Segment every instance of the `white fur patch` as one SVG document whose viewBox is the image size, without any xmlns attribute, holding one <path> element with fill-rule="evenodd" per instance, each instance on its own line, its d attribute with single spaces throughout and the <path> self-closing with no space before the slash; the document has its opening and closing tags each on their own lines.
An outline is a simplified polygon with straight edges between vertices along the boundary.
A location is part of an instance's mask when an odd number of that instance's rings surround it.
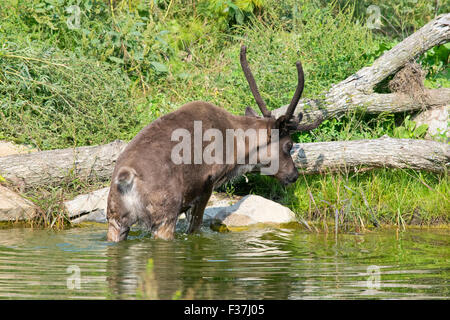
<svg viewBox="0 0 450 320">
<path fill-rule="evenodd" d="M 136 222 L 136 220 L 137 222 L 139 217 L 144 211 L 143 205 L 139 194 L 136 189 L 136 185 L 133 185 L 130 191 L 122 195 L 121 198 L 124 206 L 129 213 L 132 220 Z"/>
</svg>

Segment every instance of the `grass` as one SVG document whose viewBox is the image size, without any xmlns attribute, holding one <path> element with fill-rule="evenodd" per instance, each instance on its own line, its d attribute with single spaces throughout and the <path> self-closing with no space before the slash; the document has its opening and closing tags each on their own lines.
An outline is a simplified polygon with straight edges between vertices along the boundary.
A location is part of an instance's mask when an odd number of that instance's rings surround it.
<svg viewBox="0 0 450 320">
<path fill-rule="evenodd" d="M 106 64 L 86 58 L 78 58 L 72 54 L 62 53 L 57 49 L 33 44 L 29 46 L 8 43 L 8 47 L 3 48 L 0 63 L 0 84 L 1 88 L 0 107 L 0 137 L 20 143 L 30 144 L 43 150 L 76 146 L 106 143 L 119 136 L 123 138 L 132 138 L 133 129 L 139 122 L 139 107 L 134 103 L 127 104 L 123 103 L 128 97 L 126 76 Z"/>
<path fill-rule="evenodd" d="M 302 219 L 317 225 L 322 230 L 328 230 L 329 226 L 333 226 L 337 215 L 340 231 L 354 231 L 358 232 L 384 225 L 394 225 L 403 229 L 406 225 L 427 226 L 448 224 L 450 216 L 449 181 L 448 174 L 438 175 L 410 170 L 398 169 L 377 169 L 372 171 L 346 172 L 335 172 L 322 175 L 301 175 L 298 181 L 292 186 L 286 188 L 274 182 L 272 177 L 250 175 L 248 184 L 243 179 L 239 180 L 233 188 L 235 194 L 245 194 L 252 193 L 266 196 L 287 206 L 297 214 Z"/>
<path fill-rule="evenodd" d="M 4 222 L 0 223 L 0 227 L 10 226 L 14 225 L 19 226 L 25 226 L 37 228 L 46 228 L 59 230 L 71 226 L 70 219 L 65 209 L 64 201 L 75 198 L 78 195 L 88 193 L 108 186 L 110 182 L 101 181 L 95 178 L 81 179 L 72 173 L 69 173 L 61 179 L 57 185 L 43 185 L 25 189 L 21 189 L 21 187 L 12 185 L 6 182 L 1 183 L 10 188 L 10 189 L 19 193 L 25 198 L 33 202 L 37 209 L 37 213 L 34 219 L 22 222 Z"/>
<path fill-rule="evenodd" d="M 417 4 L 404 0 L 387 6 L 378 1 L 385 17 L 393 16 L 393 20 L 377 31 L 364 27 L 365 7 L 360 1 L 304 1 L 244 0 L 237 2 L 241 7 L 240 12 L 224 1 L 208 0 L 184 0 L 150 2 L 137 0 L 110 1 L 38 0 L 8 0 L 0 2 L 0 139 L 30 144 L 42 150 L 106 143 L 116 139 L 130 140 L 148 123 L 190 101 L 203 100 L 219 105 L 236 114 L 242 114 L 246 106 L 253 106 L 254 102 L 239 64 L 239 47 L 244 42 L 248 47 L 248 58 L 263 97 L 271 110 L 288 103 L 291 99 L 296 83 L 295 60 L 301 59 L 306 76 L 305 98 L 317 98 L 330 87 L 372 62 L 385 51 L 437 14 L 449 11 L 446 6 L 429 8 L 424 0 L 418 0 Z M 448 222 L 448 177 L 405 170 L 380 169 L 356 174 L 344 173 L 302 177 L 295 185 L 285 189 L 269 177 L 253 177 L 249 184 L 229 184 L 222 189 L 237 193 L 254 192 L 284 203 L 305 219 L 319 222 L 325 230 L 337 211 L 342 230 L 367 227 L 375 220 L 387 224 Z M 403 123 L 407 114 L 383 114 L 372 116 L 353 112 L 339 119 L 326 120 L 316 131 L 294 135 L 297 142 L 327 141 L 377 138 L 385 134 L 395 136 L 395 128 Z M 40 226 L 53 227 L 68 224 L 61 211 L 63 201 L 96 188 L 103 183 L 96 181 L 80 181 L 70 176 L 60 185 L 27 190 L 25 194 L 41 208 Z M 448 86 L 448 47 L 441 46 L 428 51 L 419 61 L 429 73 L 425 84 L 430 87 Z M 79 28 L 69 28 L 67 21 L 72 17 L 65 8 L 78 4 L 82 12 Z"/>
</svg>

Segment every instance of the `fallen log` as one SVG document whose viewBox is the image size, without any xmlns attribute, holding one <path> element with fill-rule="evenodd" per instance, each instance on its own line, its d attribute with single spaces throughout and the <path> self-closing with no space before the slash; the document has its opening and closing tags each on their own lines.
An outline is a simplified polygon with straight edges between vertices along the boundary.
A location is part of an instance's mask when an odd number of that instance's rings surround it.
<svg viewBox="0 0 450 320">
<path fill-rule="evenodd" d="M 383 137 L 378 139 L 368 140 L 342 141 L 295 144 L 291 152 L 294 162 L 301 172 L 308 174 L 325 173 L 323 172 L 342 170 L 359 170 L 363 165 L 366 169 L 381 168 L 406 168 L 420 170 L 425 170 L 438 173 L 446 172 L 450 163 L 450 150 L 448 144 L 432 141 L 424 140 L 402 139 L 395 139 L 387 137 Z"/>
<path fill-rule="evenodd" d="M 428 89 L 424 93 L 427 98 L 421 101 L 403 93 L 390 93 L 384 94 L 374 93 L 374 88 L 382 81 L 428 50 L 435 46 L 446 43 L 450 40 L 450 13 L 446 13 L 435 18 L 420 29 L 375 60 L 371 66 L 365 67 L 339 83 L 332 86 L 328 92 L 324 93 L 322 99 L 300 99 L 294 114 L 303 113 L 303 120 L 301 124 L 315 123 L 318 119 L 328 119 L 340 116 L 350 111 L 361 109 L 368 113 L 395 112 L 412 111 L 450 104 L 450 88 Z M 287 105 L 271 111 L 273 116 L 278 117 L 285 113 Z"/>
<path fill-rule="evenodd" d="M 292 152 L 292 156 L 297 167 L 307 174 L 311 174 L 343 169 L 355 169 L 365 166 L 371 168 L 387 167 L 392 168 L 407 168 L 437 172 L 445 172 L 450 162 L 450 153 L 448 144 L 433 141 L 405 139 L 396 139 L 384 137 L 379 139 L 369 140 L 342 141 L 311 143 L 295 143 Z M 95 178 L 104 181 L 109 181 L 117 158 L 126 145 L 124 141 L 116 141 L 109 144 L 98 146 L 36 152 L 29 154 L 0 157 L 0 175 L 12 183 L 26 188 L 43 185 L 56 185 L 71 176 L 81 179 Z"/>
<path fill-rule="evenodd" d="M 70 176 L 83 179 L 95 178 L 101 180 L 109 180 L 115 165 L 115 161 L 127 143 L 118 140 L 108 144 L 97 146 L 92 146 L 36 152 L 28 154 L 12 155 L 4 157 L 0 157 L 0 176 L 14 184 L 25 188 L 33 186 L 48 185 L 52 185 L 60 183 Z"/>
</svg>

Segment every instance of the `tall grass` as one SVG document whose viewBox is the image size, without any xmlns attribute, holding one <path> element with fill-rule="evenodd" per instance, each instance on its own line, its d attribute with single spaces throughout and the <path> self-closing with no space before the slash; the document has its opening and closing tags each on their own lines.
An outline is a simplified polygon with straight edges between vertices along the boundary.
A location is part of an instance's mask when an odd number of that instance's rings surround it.
<svg viewBox="0 0 450 320">
<path fill-rule="evenodd" d="M 129 100 L 127 76 L 106 64 L 86 58 L 79 58 L 67 52 L 63 54 L 60 50 L 32 43 L 28 45 L 8 42 L 0 51 L 2 56 L 0 62 L 0 138 L 13 140 L 19 143 L 31 144 L 41 149 L 48 149 L 105 143 L 118 138 L 127 139 L 131 138 L 139 123 L 138 105 Z"/>
<path fill-rule="evenodd" d="M 450 216 L 449 181 L 448 174 L 438 175 L 410 170 L 398 169 L 378 169 L 373 171 L 345 172 L 331 172 L 324 175 L 301 175 L 297 182 L 292 186 L 285 188 L 278 184 L 273 182 L 273 178 L 265 176 L 251 176 L 248 183 L 242 179 L 238 181 L 233 190 L 238 194 L 253 193 L 263 195 L 286 205 L 292 209 L 300 218 L 313 223 L 321 230 L 331 229 L 337 219 L 340 231 L 354 231 L 359 232 L 384 225 L 395 225 L 400 228 L 410 225 L 427 226 L 439 224 L 448 224 Z"/>
<path fill-rule="evenodd" d="M 144 126 L 155 118 L 192 100 L 206 100 L 221 106 L 237 114 L 242 114 L 246 106 L 253 105 L 253 98 L 248 92 L 247 84 L 240 68 L 238 57 L 240 43 L 245 42 L 249 48 L 249 58 L 263 96 L 271 108 L 279 107 L 290 100 L 295 88 L 295 60 L 302 59 L 307 78 L 305 97 L 314 97 L 365 65 L 370 59 L 367 53 L 378 49 L 378 42 L 368 29 L 354 23 L 352 9 L 346 9 L 334 14 L 332 5 L 320 9 L 305 2 L 299 7 L 296 15 L 280 22 L 273 17 L 282 13 L 267 5 L 266 16 L 250 16 L 247 24 L 234 26 L 226 30 L 219 29 L 201 13 L 194 14 L 193 9 L 188 8 L 183 12 L 182 1 L 170 8 L 164 6 L 151 9 L 146 2 L 135 1 L 133 5 L 114 8 L 112 17 L 106 2 L 84 3 L 80 4 L 83 13 L 79 29 L 69 29 L 67 23 L 70 15 L 63 9 L 76 2 L 67 0 L 56 2 L 52 0 L 34 1 L 20 1 L 15 6 L 9 0 L 1 4 L 2 28 L 5 32 L 0 34 L 2 43 L 0 67 L 1 119 L 0 137 L 32 144 L 42 149 L 102 143 L 118 138 L 129 140 Z"/>
<path fill-rule="evenodd" d="M 354 15 L 356 19 L 362 23 L 366 22 L 375 12 L 368 7 L 378 6 L 377 13 L 379 16 L 380 25 L 375 32 L 399 38 L 403 38 L 410 35 L 436 16 L 443 13 L 448 13 L 450 10 L 450 3 L 447 1 L 413 0 L 337 0 L 338 7 L 347 7 L 349 6 L 354 8 Z M 324 4 L 326 1 L 322 1 Z"/>
</svg>

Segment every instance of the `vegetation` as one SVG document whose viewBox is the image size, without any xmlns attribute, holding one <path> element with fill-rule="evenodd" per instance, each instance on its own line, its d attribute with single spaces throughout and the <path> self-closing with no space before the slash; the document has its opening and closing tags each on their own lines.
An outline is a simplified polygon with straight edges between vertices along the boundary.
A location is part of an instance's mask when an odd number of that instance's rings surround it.
<svg viewBox="0 0 450 320">
<path fill-rule="evenodd" d="M 263 97 L 272 109 L 290 102 L 296 83 L 294 63 L 298 58 L 302 61 L 307 78 L 304 96 L 312 99 L 366 65 L 438 14 L 450 11 L 449 3 L 423 0 L 379 1 L 351 1 L 243 0 L 5 0 L 0 3 L 0 138 L 32 145 L 42 150 L 105 143 L 117 139 L 129 140 L 149 122 L 189 101 L 204 100 L 217 104 L 236 114 L 242 114 L 245 107 L 254 103 L 239 65 L 239 45 L 245 41 L 249 49 L 249 59 Z M 305 218 L 322 222 L 335 217 L 335 209 L 341 212 L 340 219 L 357 228 L 372 223 L 449 222 L 448 177 L 412 171 L 383 169 L 355 174 L 346 172 L 301 178 L 295 185 L 285 189 L 268 177 L 252 177 L 248 184 L 238 181 L 223 188 L 237 192 L 254 192 L 277 199 Z M 386 134 L 395 137 L 423 138 L 424 130 L 414 124 L 406 114 L 381 114 L 374 117 L 354 112 L 340 119 L 327 120 L 314 132 L 294 135 L 297 142 L 305 142 L 376 138 Z M 64 187 L 26 191 L 27 195 L 40 205 L 45 214 L 44 225 L 53 225 L 60 215 L 59 201 L 90 189 L 99 183 L 94 181 L 78 181 L 70 177 Z M 419 61 L 428 74 L 425 84 L 430 87 L 449 86 L 450 80 L 447 68 L 450 49 L 448 44 L 431 49 Z M 373 12 L 366 9 L 372 4 L 380 6 L 381 24 L 375 29 L 367 28 Z"/>
</svg>

